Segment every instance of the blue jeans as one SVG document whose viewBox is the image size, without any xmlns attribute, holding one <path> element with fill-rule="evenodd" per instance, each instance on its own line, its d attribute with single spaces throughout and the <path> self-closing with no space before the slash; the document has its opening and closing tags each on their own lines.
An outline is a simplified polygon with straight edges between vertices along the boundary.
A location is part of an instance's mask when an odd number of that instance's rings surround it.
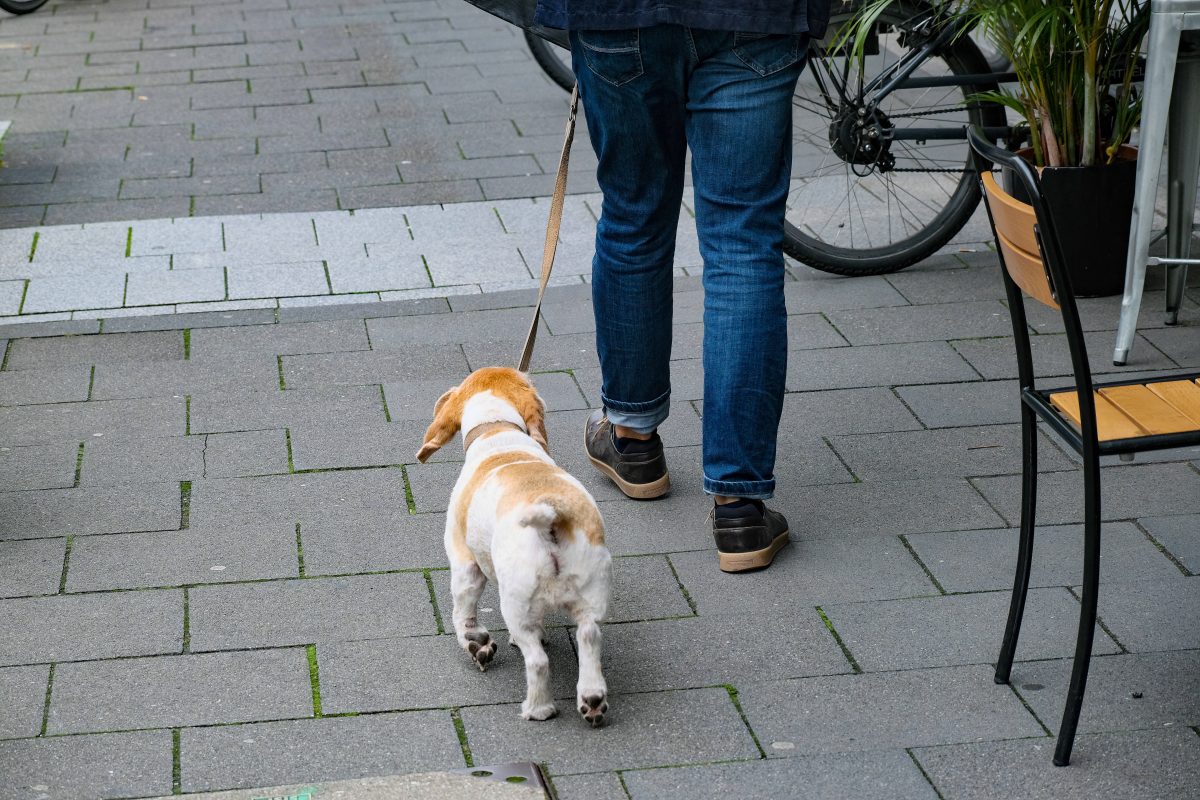
<svg viewBox="0 0 1200 800">
<path fill-rule="evenodd" d="M 602 380 L 602 399 L 611 423 L 650 433 L 667 417 L 669 411 L 673 265 L 676 230 L 684 186 L 685 152 L 691 146 L 696 221 L 703 264 L 704 328 L 703 488 L 710 494 L 763 499 L 773 496 L 776 438 L 784 390 L 787 349 L 782 242 L 791 163 L 791 98 L 806 56 L 807 36 L 743 34 L 664 25 L 632 30 L 571 32 L 572 53 L 591 140 L 598 157 L 597 177 L 604 195 L 593 264 L 593 297 Z"/>
</svg>

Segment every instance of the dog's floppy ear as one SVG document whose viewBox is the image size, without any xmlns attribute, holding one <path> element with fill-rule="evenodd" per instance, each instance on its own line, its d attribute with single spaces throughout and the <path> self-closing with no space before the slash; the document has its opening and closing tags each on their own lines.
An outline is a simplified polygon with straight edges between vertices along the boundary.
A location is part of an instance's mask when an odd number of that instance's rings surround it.
<svg viewBox="0 0 1200 800">
<path fill-rule="evenodd" d="M 529 435 L 549 453 L 548 440 L 544 419 L 545 405 L 539 395 L 531 388 L 527 393 L 523 393 L 518 410 L 524 421 Z"/>
<path fill-rule="evenodd" d="M 458 386 L 444 393 L 436 402 L 434 408 L 435 419 L 426 432 L 424 442 L 416 456 L 419 462 L 423 463 L 433 454 L 448 442 L 459 430 L 461 423 L 462 404 L 457 401 L 456 394 Z"/>
</svg>

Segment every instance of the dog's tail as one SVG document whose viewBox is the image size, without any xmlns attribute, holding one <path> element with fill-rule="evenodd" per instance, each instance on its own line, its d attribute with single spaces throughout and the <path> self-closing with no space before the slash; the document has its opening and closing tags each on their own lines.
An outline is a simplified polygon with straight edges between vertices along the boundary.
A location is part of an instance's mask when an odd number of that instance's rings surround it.
<svg viewBox="0 0 1200 800">
<path fill-rule="evenodd" d="M 519 518 L 519 524 L 524 527 L 536 529 L 548 536 L 561 516 L 558 510 L 551 502 L 543 500 L 528 505 Z"/>
</svg>

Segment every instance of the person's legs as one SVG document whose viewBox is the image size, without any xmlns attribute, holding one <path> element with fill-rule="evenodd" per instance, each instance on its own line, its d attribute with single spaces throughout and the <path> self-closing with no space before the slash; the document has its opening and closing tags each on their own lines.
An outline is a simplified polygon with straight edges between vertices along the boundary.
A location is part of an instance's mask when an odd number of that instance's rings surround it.
<svg viewBox="0 0 1200 800">
<path fill-rule="evenodd" d="M 597 231 L 592 290 L 602 382 L 601 396 L 609 421 L 629 433 L 650 434 L 667 416 L 670 396 L 669 363 L 671 350 L 672 270 L 677 221 L 682 197 L 686 146 L 683 119 L 687 56 L 685 30 L 675 25 L 616 31 L 576 31 L 571 34 L 572 52 L 590 137 L 598 157 L 597 178 L 604 195 Z"/>
<path fill-rule="evenodd" d="M 705 269 L 703 450 L 704 491 L 720 498 L 766 499 L 773 496 L 776 437 L 783 399 L 787 349 L 782 242 L 791 163 L 791 99 L 804 59 L 807 36 L 764 36 L 691 30 L 699 60 L 689 83 L 686 122 L 687 139 L 692 150 L 697 228 Z"/>
</svg>

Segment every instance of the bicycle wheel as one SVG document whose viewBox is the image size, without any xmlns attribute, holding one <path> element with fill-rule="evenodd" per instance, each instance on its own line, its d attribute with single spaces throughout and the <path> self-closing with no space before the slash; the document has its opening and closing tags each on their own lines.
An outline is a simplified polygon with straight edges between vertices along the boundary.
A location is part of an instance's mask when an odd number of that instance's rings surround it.
<svg viewBox="0 0 1200 800">
<path fill-rule="evenodd" d="M 553 81 L 568 92 L 572 90 L 576 81 L 571 64 L 571 54 L 569 50 L 551 43 L 530 31 L 525 31 L 524 36 L 528 47 L 536 62 Z"/>
<path fill-rule="evenodd" d="M 48 0 L 0 0 L 0 9 L 13 14 L 25 14 L 36 10 L 46 3 Z"/>
<path fill-rule="evenodd" d="M 970 152 L 965 139 L 904 139 L 904 128 L 942 131 L 976 124 L 1004 127 L 1005 112 L 997 106 L 966 102 L 971 93 L 995 89 L 995 85 L 898 88 L 882 99 L 861 128 L 857 90 L 921 43 L 920 23 L 928 18 L 931 6 L 914 0 L 897 0 L 880 16 L 877 30 L 878 48 L 873 40 L 862 69 L 842 52 L 824 50 L 814 41 L 811 60 L 797 87 L 793 105 L 793 172 L 788 204 L 784 252 L 819 270 L 846 275 L 873 275 L 897 271 L 933 254 L 964 226 L 981 199 L 975 177 L 968 171 Z M 926 60 L 911 77 L 919 79 L 990 72 L 987 61 L 970 38 L 961 35 Z M 862 5 L 861 0 L 845 0 L 835 4 L 830 36 Z M 863 130 L 876 134 L 868 144 Z"/>
</svg>

